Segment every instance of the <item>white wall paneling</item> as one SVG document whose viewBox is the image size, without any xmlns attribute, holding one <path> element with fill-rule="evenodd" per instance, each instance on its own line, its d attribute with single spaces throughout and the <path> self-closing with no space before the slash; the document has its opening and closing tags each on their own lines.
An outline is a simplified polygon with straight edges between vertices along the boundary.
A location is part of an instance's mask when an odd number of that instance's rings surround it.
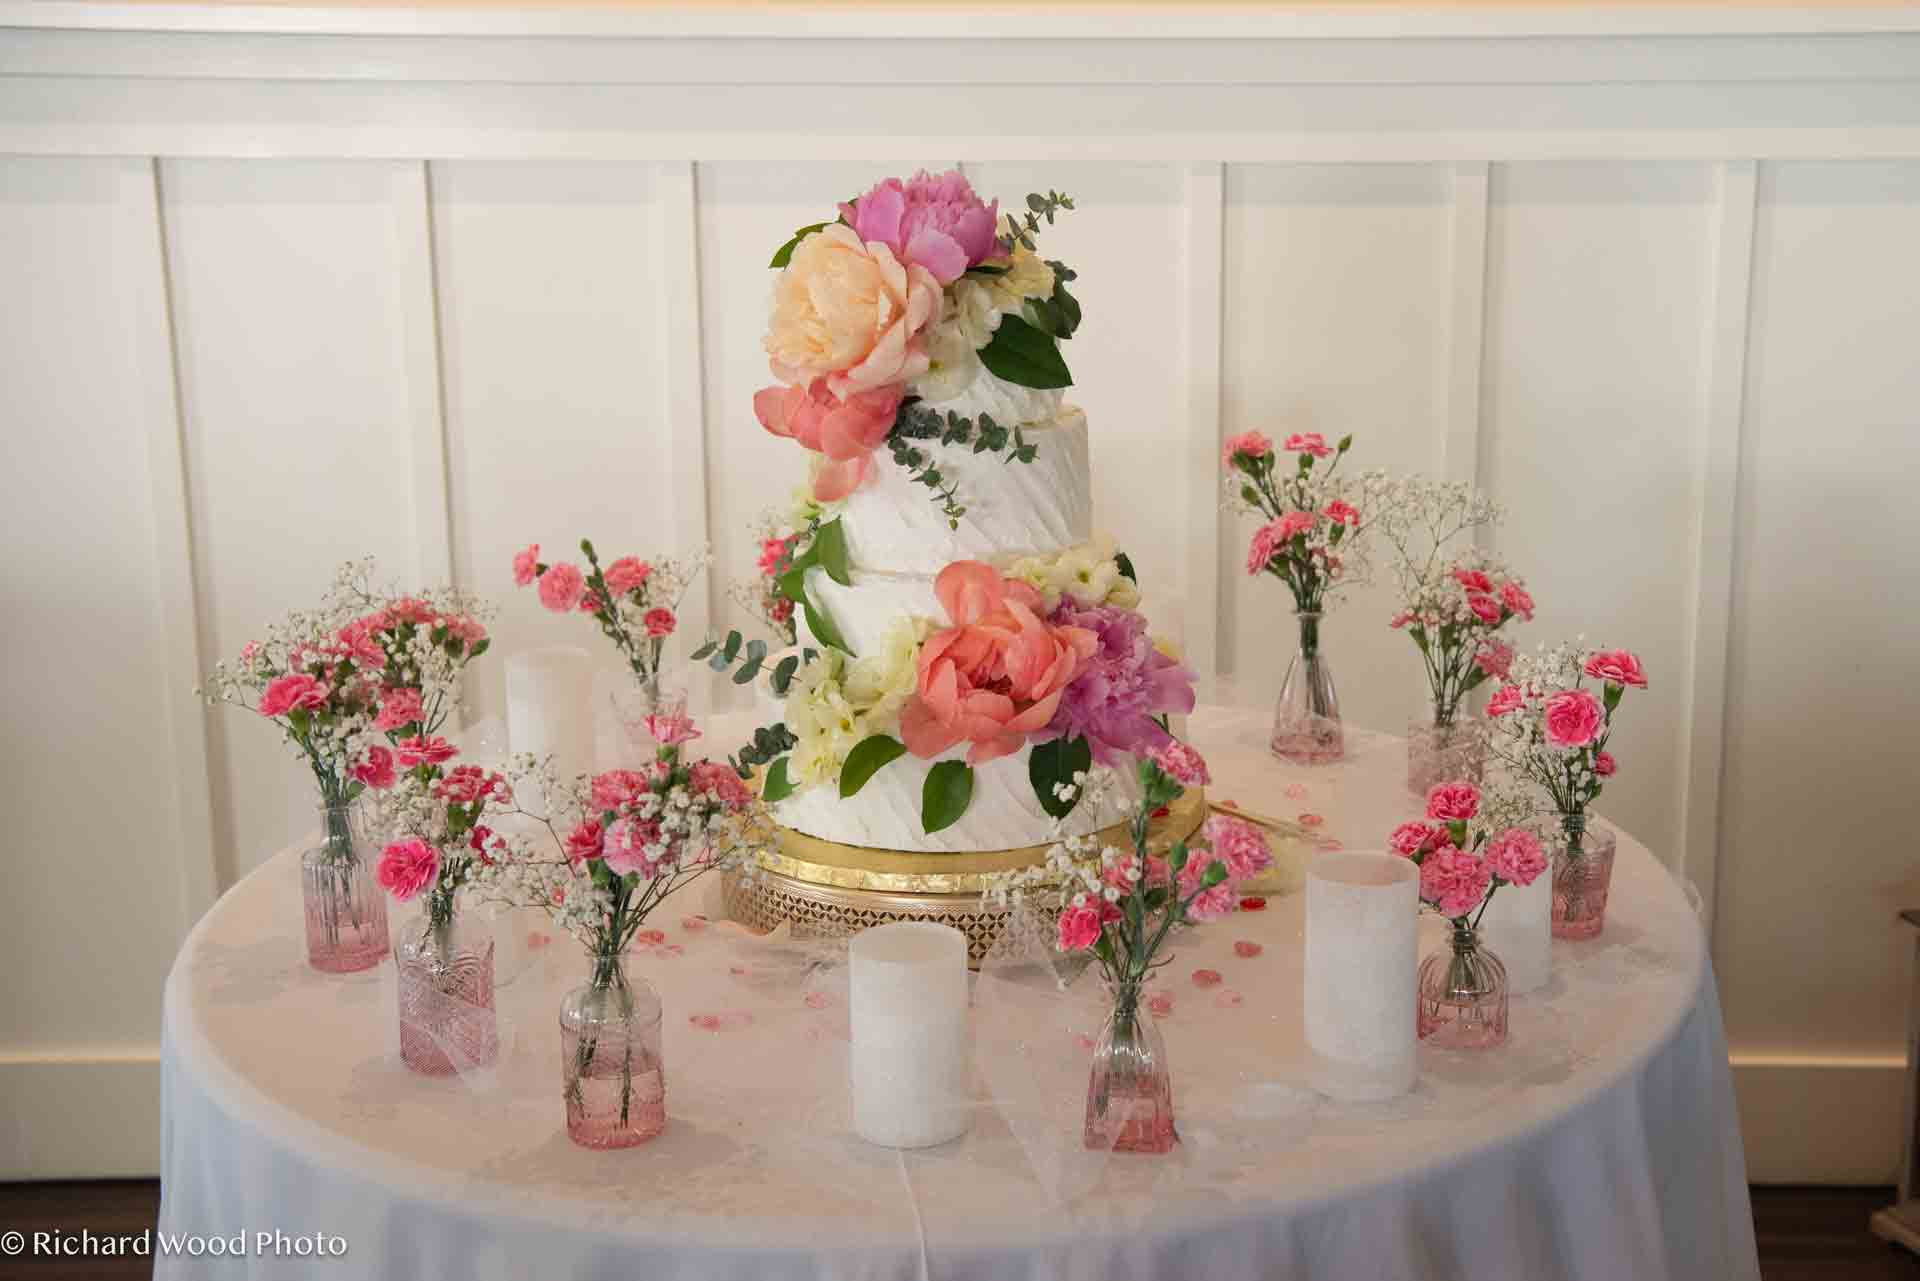
<svg viewBox="0 0 1920 1281">
<path fill-rule="evenodd" d="M 60 975 L 0 997 L 0 1175 L 151 1169 L 158 980 L 185 927 L 219 889 L 309 826 L 310 784 L 258 725 L 195 705 L 197 671 L 324 586 L 339 560 L 374 553 L 394 579 L 453 580 L 498 604 L 496 653 L 595 637 L 510 584 L 512 552 L 536 540 L 556 559 L 590 535 L 607 555 L 712 545 L 714 572 L 683 609 L 688 629 L 750 624 L 725 591 L 753 574 L 752 522 L 801 480 L 799 454 L 753 422 L 771 249 L 878 175 L 956 162 L 1004 201 L 1053 186 L 1079 199 L 1045 244 L 1080 270 L 1087 320 L 1070 356 L 1093 427 L 1098 518 L 1135 557 L 1163 624 L 1237 698 L 1271 699 L 1291 647 L 1283 593 L 1244 574 L 1245 523 L 1217 512 L 1219 440 L 1237 430 L 1355 432 L 1354 464 L 1430 470 L 1489 486 L 1513 514 L 1491 543 L 1533 581 L 1542 611 L 1523 643 L 1584 633 L 1643 652 L 1655 687 L 1628 699 L 1607 806 L 1706 894 L 1755 1174 L 1771 1179 L 1883 1179 L 1890 1169 L 1905 959 L 1892 912 L 1920 900 L 1910 829 L 1914 544 L 1920 211 L 1920 9 L 1769 6 L 1171 11 L 1150 25 L 1074 8 L 1033 15 L 1002 39 L 953 12 L 112 5 L 0 0 L 0 277 L 7 432 L 33 464 L 8 473 L 7 774 L 20 913 L 0 958 Z M 1380 585 L 1355 592 L 1328 627 L 1349 718 L 1396 730 L 1418 706 L 1419 676 Z M 103 1102 L 96 1134 L 39 1121 L 72 1114 L 77 1090 Z M 501 710 L 498 660 L 472 679 L 477 716 Z"/>
</svg>

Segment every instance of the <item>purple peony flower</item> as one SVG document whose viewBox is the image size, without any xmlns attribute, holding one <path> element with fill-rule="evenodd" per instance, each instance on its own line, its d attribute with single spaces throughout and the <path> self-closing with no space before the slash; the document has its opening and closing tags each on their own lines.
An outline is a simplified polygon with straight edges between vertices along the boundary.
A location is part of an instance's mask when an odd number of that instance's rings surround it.
<svg viewBox="0 0 1920 1281">
<path fill-rule="evenodd" d="M 1111 606 L 1080 607 L 1067 597 L 1049 620 L 1057 626 L 1083 628 L 1096 634 L 1098 645 L 1092 656 L 1083 661 L 1062 694 L 1055 714 L 1045 732 L 1046 737 L 1087 738 L 1097 763 L 1116 766 L 1123 755 L 1139 755 L 1170 743 L 1172 737 L 1152 718 L 1158 715 L 1190 713 L 1195 705 L 1194 673 L 1153 646 L 1145 617 L 1134 611 Z"/>
<path fill-rule="evenodd" d="M 924 267 L 944 286 L 959 278 L 968 268 L 997 253 L 997 200 L 990 205 L 982 203 L 965 177 L 957 170 L 933 177 L 923 170 L 905 183 L 896 178 L 886 179 L 852 203 L 840 205 L 841 217 L 864 242 L 886 243 L 900 261 Z"/>
</svg>

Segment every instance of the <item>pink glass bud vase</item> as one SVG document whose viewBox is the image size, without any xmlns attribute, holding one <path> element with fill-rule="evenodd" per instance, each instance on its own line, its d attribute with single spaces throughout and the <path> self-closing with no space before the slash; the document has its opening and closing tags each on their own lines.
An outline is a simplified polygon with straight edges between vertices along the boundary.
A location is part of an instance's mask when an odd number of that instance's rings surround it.
<svg viewBox="0 0 1920 1281">
<path fill-rule="evenodd" d="M 657 1137 L 666 1128 L 665 1081 L 662 1053 L 662 1005 L 650 984 L 627 979 L 622 956 L 595 956 L 591 981 L 566 995 L 560 1013 L 564 1099 L 569 1139 L 588 1149 L 615 1149 L 636 1146 Z"/>
<path fill-rule="evenodd" d="M 488 929 L 471 927 L 449 908 L 431 908 L 405 932 L 394 952 L 398 974 L 398 1015 L 402 1060 L 409 1069 L 427 1076 L 447 1076 L 491 1066 L 497 1060 L 498 1038 L 494 993 L 494 942 Z"/>
<path fill-rule="evenodd" d="M 1488 1049 L 1506 1044 L 1508 1028 L 1509 983 L 1505 965 L 1481 942 L 1477 929 L 1455 922 L 1448 946 L 1427 956 L 1420 965 L 1418 981 L 1417 1036 L 1444 1049 Z"/>
<path fill-rule="evenodd" d="M 301 860 L 304 917 L 309 964 L 316 970 L 333 973 L 359 972 L 376 966 L 390 951 L 386 899 L 361 852 L 365 845 L 364 823 L 359 807 L 351 802 L 323 802 L 319 809 L 323 834 L 320 844 L 303 852 Z"/>
<path fill-rule="evenodd" d="M 1480 782 L 1484 776 L 1487 745 L 1481 722 L 1456 714 L 1442 721 L 1435 713 L 1409 722 L 1407 737 L 1407 782 L 1410 793 L 1424 798 L 1437 784 L 1453 781 Z"/>
<path fill-rule="evenodd" d="M 1151 1010 L 1141 1001 L 1141 983 L 1118 984 L 1114 992 L 1114 1007 L 1094 1045 L 1085 1112 L 1084 1143 L 1087 1149 L 1159 1154 L 1170 1152 L 1177 1141 L 1166 1047 Z"/>
<path fill-rule="evenodd" d="M 1271 749 L 1277 757 L 1299 764 L 1324 764 L 1340 760 L 1344 755 L 1344 736 L 1338 698 L 1330 665 L 1322 650 L 1320 638 L 1321 612 L 1298 611 L 1299 646 L 1288 667 L 1276 705 Z"/>
<path fill-rule="evenodd" d="M 1563 838 L 1553 855 L 1552 936 L 1572 940 L 1592 939 L 1602 932 L 1617 844 L 1613 831 L 1589 826 L 1585 813 L 1568 813 L 1561 816 Z"/>
</svg>

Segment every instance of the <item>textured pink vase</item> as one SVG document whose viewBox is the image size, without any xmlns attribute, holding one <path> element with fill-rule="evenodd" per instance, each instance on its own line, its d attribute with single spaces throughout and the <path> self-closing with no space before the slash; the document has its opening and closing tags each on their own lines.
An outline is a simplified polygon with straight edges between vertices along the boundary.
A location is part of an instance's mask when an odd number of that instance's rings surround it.
<svg viewBox="0 0 1920 1281">
<path fill-rule="evenodd" d="M 398 978 L 398 1016 L 402 1060 L 410 1069 L 423 1075 L 446 1076 L 490 1066 L 497 1060 L 498 1038 L 494 991 L 494 943 L 488 931 L 471 929 L 458 920 L 436 927 L 424 924 L 409 931 L 395 951 Z"/>
<path fill-rule="evenodd" d="M 1458 719 L 1448 724 L 1436 724 L 1428 717 L 1409 722 L 1407 738 L 1409 792 L 1424 798 L 1438 783 L 1459 781 L 1480 782 L 1485 771 L 1486 742 L 1481 725 L 1473 720 Z"/>
<path fill-rule="evenodd" d="M 1487 1049 L 1506 1044 L 1508 1030 L 1509 982 L 1503 962 L 1480 942 L 1476 930 L 1456 926 L 1448 946 L 1425 957 L 1419 971 L 1416 1033 L 1419 1038 L 1444 1049 Z"/>
<path fill-rule="evenodd" d="M 662 1057 L 662 1007 L 655 992 L 644 981 L 629 983 L 620 958 L 596 958 L 594 980 L 566 996 L 561 1011 L 563 1090 L 568 1135 L 576 1144 L 593 1149 L 619 1149 L 643 1144 L 665 1131 L 667 1120 L 664 1064 Z"/>
<path fill-rule="evenodd" d="M 1555 938 L 1582 940 L 1597 937 L 1603 930 L 1617 843 L 1612 831 L 1585 827 L 1584 816 L 1565 816 L 1562 823 L 1568 826 L 1568 836 L 1554 852 L 1552 873 L 1553 879 L 1552 932 Z M 1575 832 L 1575 819 L 1581 820 Z"/>
</svg>

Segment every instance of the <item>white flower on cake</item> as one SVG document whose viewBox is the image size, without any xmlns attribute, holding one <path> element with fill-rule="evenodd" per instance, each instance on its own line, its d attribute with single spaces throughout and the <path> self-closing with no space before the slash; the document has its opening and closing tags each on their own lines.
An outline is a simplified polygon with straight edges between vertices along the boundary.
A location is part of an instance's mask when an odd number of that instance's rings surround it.
<svg viewBox="0 0 1920 1281">
<path fill-rule="evenodd" d="M 891 622 L 880 646 L 873 652 L 851 661 L 837 650 L 828 650 L 798 671 L 785 703 L 784 724 L 798 741 L 792 752 L 788 776 L 795 785 L 803 787 L 837 780 L 848 755 L 859 742 L 873 734 L 897 734 L 901 709 L 916 690 L 916 656 L 930 626 L 924 618 L 900 617 Z"/>
<path fill-rule="evenodd" d="M 1053 269 L 1033 251 L 1017 244 L 1011 256 L 988 260 L 983 266 L 1006 269 L 1001 274 L 958 279 L 946 292 L 940 316 L 927 332 L 928 370 L 910 384 L 910 391 L 926 402 L 971 418 L 984 413 L 1007 426 L 1049 421 L 1057 414 L 1062 395 L 1059 391 L 1028 388 L 1009 383 L 986 370 L 977 353 L 993 339 L 1004 315 L 1018 315 L 1030 322 L 1036 319 L 1029 300 L 1051 298 L 1057 283 Z"/>
<path fill-rule="evenodd" d="M 1114 542 L 1107 534 L 1098 534 L 1092 541 L 1051 556 L 1029 556 L 1016 559 L 1004 570 L 1007 577 L 1026 583 L 1041 593 L 1046 610 L 1053 611 L 1065 597 L 1084 607 L 1107 605 L 1130 609 L 1137 607 L 1141 598 L 1136 584 L 1120 567 Z"/>
</svg>

